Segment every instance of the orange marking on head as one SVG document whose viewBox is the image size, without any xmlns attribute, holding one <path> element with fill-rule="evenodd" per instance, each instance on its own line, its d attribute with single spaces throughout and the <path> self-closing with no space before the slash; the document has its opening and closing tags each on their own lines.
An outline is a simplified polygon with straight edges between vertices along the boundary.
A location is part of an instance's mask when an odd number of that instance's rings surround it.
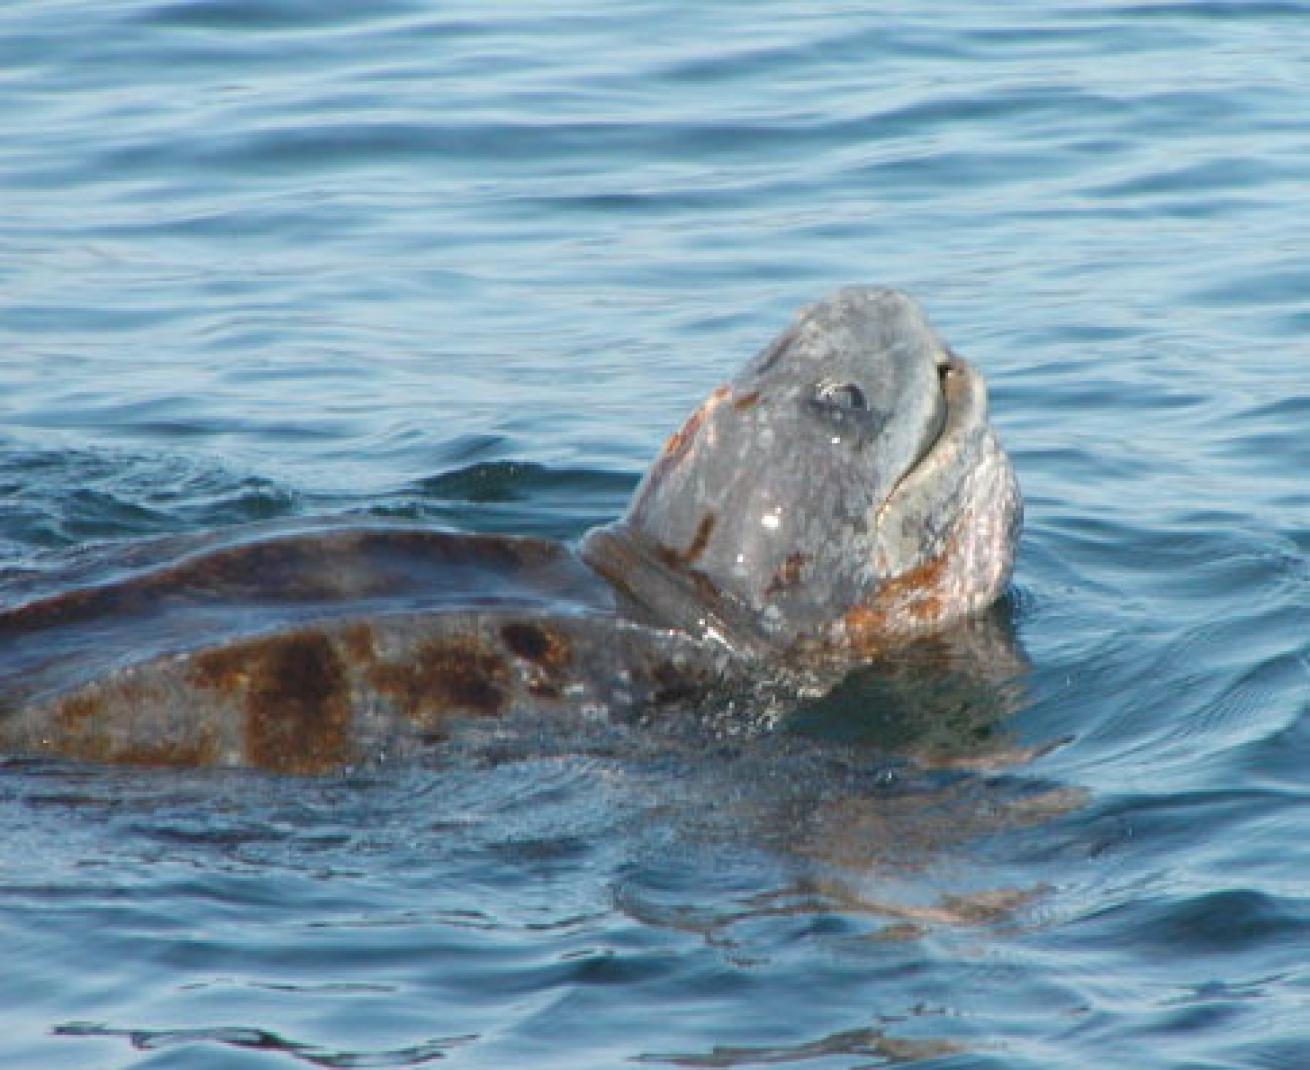
<svg viewBox="0 0 1310 1070">
<path fill-rule="evenodd" d="M 938 553 L 884 582 L 871 602 L 854 606 L 843 615 L 844 643 L 860 651 L 883 648 L 889 640 L 926 633 L 942 623 L 948 609 L 948 592 L 945 586 L 951 575 L 951 565 L 958 550 L 956 537 L 952 534 Z"/>
<path fill-rule="evenodd" d="M 784 560 L 772 577 L 764 593 L 769 594 L 778 593 L 792 586 L 799 582 L 802 570 L 808 559 L 806 555 L 798 551 L 792 551 Z"/>
<path fill-rule="evenodd" d="M 676 463 L 691 444 L 707 415 L 723 401 L 732 391 L 726 384 L 715 388 L 702 404 L 689 415 L 679 429 L 666 439 L 659 461 L 666 463 Z"/>
</svg>

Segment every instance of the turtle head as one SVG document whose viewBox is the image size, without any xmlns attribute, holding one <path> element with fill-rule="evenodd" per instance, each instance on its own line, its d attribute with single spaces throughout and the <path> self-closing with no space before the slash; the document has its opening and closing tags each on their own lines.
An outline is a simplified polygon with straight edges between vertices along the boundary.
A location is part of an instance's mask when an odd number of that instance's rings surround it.
<svg viewBox="0 0 1310 1070">
<path fill-rule="evenodd" d="M 941 342 L 916 301 L 892 289 L 853 286 L 801 311 L 789 328 L 701 404 L 666 442 L 619 521 L 588 533 L 581 547 L 582 558 L 615 586 L 627 611 L 651 624 L 677 628 L 753 653 L 816 649 L 861 656 L 892 642 L 937 631 L 995 601 L 1009 580 L 1021 514 L 1021 501 L 1011 467 L 988 423 L 985 387 L 979 374 Z"/>
</svg>

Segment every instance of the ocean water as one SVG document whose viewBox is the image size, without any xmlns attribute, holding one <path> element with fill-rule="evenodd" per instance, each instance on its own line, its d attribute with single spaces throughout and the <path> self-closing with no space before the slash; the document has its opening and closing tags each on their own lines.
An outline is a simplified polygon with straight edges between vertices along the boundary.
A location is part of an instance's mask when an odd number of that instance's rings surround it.
<svg viewBox="0 0 1310 1070">
<path fill-rule="evenodd" d="M 918 736 L 889 724 L 885 694 L 855 685 L 833 710 L 753 738 L 702 745 L 617 730 L 471 740 L 426 762 L 317 779 L 0 761 L 0 1064 L 21 1068 L 528 1067 L 1082 1068 L 1103 1065 L 1200 1070 L 1310 1067 L 1310 8 L 1305 2 L 971 3 L 515 3 L 463 0 L 11 0 L 0 9 L 0 603 L 56 586 L 144 540 L 310 516 L 577 537 L 618 512 L 665 433 L 807 302 L 846 282 L 892 283 L 919 296 L 950 343 L 982 368 L 1028 504 L 1009 617 L 1028 665 L 977 733 L 1012 749 L 1011 761 L 905 764 Z"/>
</svg>

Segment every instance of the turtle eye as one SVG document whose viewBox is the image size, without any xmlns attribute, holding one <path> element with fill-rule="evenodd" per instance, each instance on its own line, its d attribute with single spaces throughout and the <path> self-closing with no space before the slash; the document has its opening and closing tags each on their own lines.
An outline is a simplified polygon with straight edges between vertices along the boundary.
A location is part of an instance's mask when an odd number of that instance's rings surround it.
<svg viewBox="0 0 1310 1070">
<path fill-rule="evenodd" d="M 867 412 L 869 408 L 867 399 L 861 388 L 854 383 L 824 380 L 816 385 L 814 399 L 818 403 L 825 406 L 857 412 Z"/>
</svg>

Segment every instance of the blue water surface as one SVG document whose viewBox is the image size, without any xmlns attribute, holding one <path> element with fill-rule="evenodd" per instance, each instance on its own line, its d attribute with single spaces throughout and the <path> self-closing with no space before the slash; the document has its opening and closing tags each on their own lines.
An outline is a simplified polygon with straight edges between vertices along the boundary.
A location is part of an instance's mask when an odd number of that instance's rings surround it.
<svg viewBox="0 0 1310 1070">
<path fill-rule="evenodd" d="M 1310 5 L 1304 2 L 746 3 L 267 0 L 11 0 L 0 9 L 0 600 L 12 602 L 125 541 L 284 518 L 342 516 L 574 538 L 619 511 L 662 436 L 808 301 L 850 281 L 895 284 L 919 296 L 951 344 L 983 368 L 1028 504 L 1011 612 L 1031 667 L 1002 730 L 1029 762 L 892 777 L 869 740 L 777 738 L 691 749 L 632 736 L 477 742 L 421 765 L 312 780 L 239 773 L 134 771 L 11 760 L 0 766 L 0 1060 L 9 1067 L 674 1067 L 1283 1068 L 1310 1067 Z"/>
</svg>

